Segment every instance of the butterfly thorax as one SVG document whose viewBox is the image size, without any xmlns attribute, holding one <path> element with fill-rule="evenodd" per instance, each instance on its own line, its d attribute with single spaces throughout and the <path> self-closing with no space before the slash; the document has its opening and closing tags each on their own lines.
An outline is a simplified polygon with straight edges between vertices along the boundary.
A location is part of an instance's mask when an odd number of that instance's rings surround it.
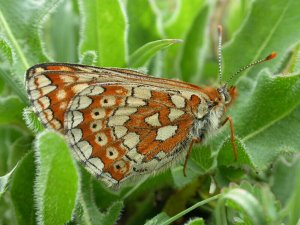
<svg viewBox="0 0 300 225">
<path fill-rule="evenodd" d="M 235 88 L 233 87 L 227 89 L 224 85 L 219 88 L 214 88 L 210 87 L 204 88 L 204 92 L 208 97 L 207 101 L 203 104 L 199 104 L 198 109 L 199 114 L 204 115 L 195 119 L 191 133 L 192 137 L 202 141 L 206 139 L 208 134 L 211 135 L 215 133 L 221 127 L 224 122 L 225 118 L 225 114 L 228 106 L 232 103 L 236 96 Z M 202 108 L 205 107 L 205 109 Z M 205 111 L 205 113 L 202 112 Z"/>
</svg>

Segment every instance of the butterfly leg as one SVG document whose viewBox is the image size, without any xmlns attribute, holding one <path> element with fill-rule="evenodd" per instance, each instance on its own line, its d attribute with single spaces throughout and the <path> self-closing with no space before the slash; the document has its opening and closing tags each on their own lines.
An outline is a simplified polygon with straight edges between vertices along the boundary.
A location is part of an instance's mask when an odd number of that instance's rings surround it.
<svg viewBox="0 0 300 225">
<path fill-rule="evenodd" d="M 185 158 L 184 164 L 183 173 L 185 177 L 187 176 L 186 173 L 186 168 L 188 160 L 190 156 L 192 150 L 193 144 L 201 142 L 200 141 L 200 139 L 198 138 L 193 138 L 191 142 L 189 148 L 187 152 L 187 154 Z"/>
<path fill-rule="evenodd" d="M 229 116 L 228 115 L 224 121 L 223 120 L 222 126 L 225 125 L 226 122 L 228 121 L 230 125 L 231 137 L 231 142 L 233 150 L 234 155 L 236 160 L 238 159 L 238 155 L 235 142 L 234 135 L 234 131 L 232 118 Z"/>
</svg>

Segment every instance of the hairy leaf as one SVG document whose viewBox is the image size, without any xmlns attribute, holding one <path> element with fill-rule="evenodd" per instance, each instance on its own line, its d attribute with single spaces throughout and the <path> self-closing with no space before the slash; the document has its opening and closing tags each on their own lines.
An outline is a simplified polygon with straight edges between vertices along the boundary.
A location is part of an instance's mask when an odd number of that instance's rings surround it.
<svg viewBox="0 0 300 225">
<path fill-rule="evenodd" d="M 126 65 L 127 53 L 127 47 L 125 43 L 127 34 L 126 25 L 126 18 L 124 12 L 122 1 L 118 0 L 119 1 L 103 0 L 87 1 L 79 0 L 81 15 L 83 19 L 81 30 L 82 30 L 81 37 L 80 53 L 82 54 L 87 51 L 96 51 L 98 56 L 96 64 L 98 66 L 124 67 Z"/>
<path fill-rule="evenodd" d="M 45 131 L 38 137 L 37 144 L 36 154 L 38 162 L 38 175 L 36 181 L 34 193 L 37 207 L 38 221 L 46 225 L 49 224 L 63 224 L 71 220 L 71 218 L 74 207 L 79 184 L 78 183 L 78 175 L 71 155 L 67 145 L 61 136 L 53 132 Z"/>
</svg>

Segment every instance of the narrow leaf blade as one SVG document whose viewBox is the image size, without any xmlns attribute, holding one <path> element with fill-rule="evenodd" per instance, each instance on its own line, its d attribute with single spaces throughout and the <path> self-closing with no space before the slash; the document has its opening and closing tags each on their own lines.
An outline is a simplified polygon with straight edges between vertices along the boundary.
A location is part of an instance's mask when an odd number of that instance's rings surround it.
<svg viewBox="0 0 300 225">
<path fill-rule="evenodd" d="M 130 67 L 137 68 L 145 65 L 157 52 L 174 44 L 181 42 L 181 40 L 177 39 L 163 39 L 165 40 L 161 40 L 150 42 L 144 45 L 137 50 L 129 57 L 129 61 L 128 66 Z"/>
</svg>

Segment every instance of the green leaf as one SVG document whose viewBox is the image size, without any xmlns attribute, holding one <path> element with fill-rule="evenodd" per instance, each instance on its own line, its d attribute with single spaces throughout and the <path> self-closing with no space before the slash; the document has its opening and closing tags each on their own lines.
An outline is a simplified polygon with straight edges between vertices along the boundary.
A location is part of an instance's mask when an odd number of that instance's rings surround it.
<svg viewBox="0 0 300 225">
<path fill-rule="evenodd" d="M 80 49 L 80 53 L 82 54 L 87 51 L 96 51 L 98 56 L 96 64 L 98 66 L 122 67 L 126 64 L 127 52 L 127 46 L 125 45 L 126 35 L 126 18 L 123 10 L 124 6 L 122 1 L 101 0 L 89 1 L 79 0 L 81 17 L 83 18 Z"/>
<path fill-rule="evenodd" d="M 49 12 L 55 8 L 62 0 L 52 0 L 35 2 L 31 0 L 26 0 L 21 2 L 17 0 L 12 0 L 10 1 L 0 1 L 0 26 L 2 32 L 10 43 L 16 55 L 16 59 L 13 70 L 14 70 L 19 80 L 22 81 L 24 72 L 30 65 L 49 60 L 44 54 L 40 40 L 40 25 L 49 14 Z M 26 42 L 26 48 L 23 47 Z"/>
<path fill-rule="evenodd" d="M 283 206 L 287 204 L 287 202 L 291 199 L 291 195 L 294 193 L 292 187 L 295 187 L 296 183 L 296 180 L 299 175 L 299 171 L 300 157 L 296 155 L 290 155 L 295 159 L 291 161 L 293 162 L 288 162 L 287 160 L 282 157 L 276 162 L 275 162 L 272 170 L 273 178 L 271 181 L 270 186 L 272 190 L 273 193 Z M 285 191 L 289 189 L 292 191 Z"/>
<path fill-rule="evenodd" d="M 80 64 L 90 65 L 94 65 L 96 63 L 97 55 L 95 51 L 88 51 L 86 52 L 85 52 L 81 55 Z"/>
<path fill-rule="evenodd" d="M 233 148 L 230 137 L 228 137 L 222 145 L 217 158 L 218 164 L 218 166 L 222 166 L 237 165 L 241 166 L 242 165 L 247 165 L 251 167 L 255 166 L 253 165 L 250 157 L 249 156 L 245 146 L 242 142 L 238 137 L 235 137 L 235 142 L 237 150 L 238 155 L 238 159 L 236 160 L 233 152 Z"/>
<path fill-rule="evenodd" d="M 128 43 L 129 53 L 131 54 L 139 48 L 149 42 L 161 39 L 161 35 L 160 35 L 156 25 L 157 23 L 157 18 L 153 9 L 151 1 L 145 1 L 127 0 L 126 5 L 126 10 L 128 18 L 128 22 L 130 25 L 128 28 Z"/>
<path fill-rule="evenodd" d="M 48 19 L 43 27 L 43 38 L 45 41 L 45 47 L 47 51 L 55 61 L 62 62 L 78 62 L 78 57 L 79 31 L 79 25 L 77 12 L 75 11 L 76 7 L 76 1 L 63 1 L 63 2 Z"/>
<path fill-rule="evenodd" d="M 24 136 L 24 132 L 23 134 L 24 131 L 16 127 L 7 125 L 8 126 L 0 126 L 0 175 L 3 175 L 9 172 L 8 171 L 12 169 L 9 164 L 10 164 L 9 159 L 11 156 L 13 149 L 14 143 Z"/>
<path fill-rule="evenodd" d="M 15 141 L 12 145 L 11 151 L 9 155 L 8 162 L 8 167 L 11 168 L 19 162 L 26 153 L 33 149 L 32 146 L 33 136 L 29 135 L 24 135 Z"/>
<path fill-rule="evenodd" d="M 84 224 L 88 225 L 93 224 L 104 224 L 111 225 L 115 224 L 120 215 L 120 212 L 123 207 L 123 203 L 121 201 L 117 201 L 113 202 L 111 206 L 106 210 L 106 213 L 100 212 L 95 202 L 93 190 L 92 185 L 92 178 L 90 174 L 83 168 L 81 168 L 81 191 L 79 195 L 79 203 L 81 207 L 82 211 L 81 215 L 76 214 L 77 219 L 76 219 L 79 224 Z"/>
<path fill-rule="evenodd" d="M 195 163 L 202 172 L 202 173 L 206 173 L 212 167 L 213 163 L 213 159 L 211 153 L 211 149 L 207 146 L 200 146 L 202 147 L 197 146 L 193 148 L 191 156 L 191 160 L 195 162 Z"/>
<path fill-rule="evenodd" d="M 299 152 L 300 138 L 296 130 L 300 129 L 298 121 L 300 114 L 299 100 L 300 98 L 300 75 L 288 75 L 272 76 L 266 71 L 262 71 L 259 75 L 257 81 L 253 82 L 246 80 L 240 83 L 238 90 L 241 90 L 240 94 L 237 101 L 228 113 L 233 117 L 235 136 L 240 138 L 241 148 L 248 157 L 255 168 L 260 170 L 265 168 L 282 152 Z M 223 151 L 227 148 L 225 145 L 220 147 Z M 219 153 L 224 155 L 227 154 Z M 228 151 L 230 147 L 228 146 Z"/>
<path fill-rule="evenodd" d="M 208 22 L 210 14 L 210 9 L 208 4 L 201 9 L 196 17 L 193 22 L 186 36 L 184 43 L 183 48 L 180 55 L 180 67 L 182 79 L 185 81 L 193 81 L 193 83 L 199 83 L 201 74 L 204 66 L 205 60 L 205 54 L 208 47 L 208 35 L 209 37 L 208 28 Z"/>
<path fill-rule="evenodd" d="M 121 201 L 115 201 L 108 209 L 101 221 L 100 223 L 103 224 L 111 225 L 115 224 L 119 217 L 122 209 L 123 209 L 123 202 Z"/>
<path fill-rule="evenodd" d="M 300 200 L 299 202 L 300 196 L 300 171 L 299 154 L 298 157 L 298 161 L 296 169 L 297 172 L 295 180 L 295 185 L 292 186 L 293 190 L 294 190 L 292 194 L 291 199 L 289 210 L 289 223 L 290 225 L 299 224 L 300 220 L 299 214 L 300 208 Z"/>
<path fill-rule="evenodd" d="M 27 126 L 27 127 L 35 133 L 36 133 L 43 131 L 45 129 L 43 125 L 39 120 L 37 117 L 38 116 L 34 113 L 32 108 L 28 107 L 25 107 L 23 111 L 23 119 L 24 119 Z"/>
<path fill-rule="evenodd" d="M 244 181 L 240 184 L 240 188 L 241 188 L 251 193 L 259 202 L 264 212 L 264 216 L 267 222 L 267 224 L 275 224 L 278 219 L 280 214 L 279 210 L 280 208 L 277 200 L 274 195 L 271 191 L 270 187 L 267 184 L 263 183 L 258 183 L 254 185 L 250 184 L 248 181 Z"/>
<path fill-rule="evenodd" d="M 247 16 L 247 12 L 252 8 L 250 8 L 253 1 L 243 0 L 235 0 L 237 1 L 232 1 L 228 2 L 228 11 L 228 15 L 225 22 L 226 24 L 226 36 L 228 35 L 229 40 L 231 39 L 233 35 L 239 28 L 246 17 Z"/>
<path fill-rule="evenodd" d="M 195 218 L 193 219 L 192 219 L 185 224 L 187 225 L 205 225 L 204 220 L 201 218 Z"/>
<path fill-rule="evenodd" d="M 23 124 L 22 115 L 22 110 L 25 106 L 24 104 L 18 97 L 14 96 L 9 96 L 5 98 L 0 98 L 0 124 L 15 124 L 13 123 Z"/>
<path fill-rule="evenodd" d="M 17 164 L 9 173 L 5 175 L 0 177 L 0 199 L 4 193 L 7 189 L 7 185 L 8 186 L 12 175 L 17 166 Z"/>
<path fill-rule="evenodd" d="M 197 208 L 215 200 L 220 198 L 221 196 L 221 194 L 220 194 L 213 196 L 202 201 L 198 202 L 190 207 L 186 209 L 166 220 L 166 217 L 161 223 L 160 221 L 160 225 L 166 225 L 170 224 L 178 219 L 183 216 Z"/>
<path fill-rule="evenodd" d="M 63 224 L 71 220 L 72 214 L 74 207 L 79 184 L 78 183 L 78 175 L 72 156 L 64 139 L 59 135 L 53 132 L 45 131 L 38 137 L 36 145 L 37 146 L 36 153 L 38 164 L 37 172 L 38 170 L 34 192 L 37 208 L 38 221 L 46 225 L 49 224 Z"/>
<path fill-rule="evenodd" d="M 166 213 L 163 212 L 154 217 L 150 220 L 149 220 L 144 224 L 147 225 L 160 225 L 166 221 L 170 218 Z"/>
<path fill-rule="evenodd" d="M 23 87 L 20 83 L 20 80 L 8 72 L 11 68 L 14 68 L 13 63 L 15 59 L 12 49 L 7 39 L 1 35 L 1 29 L 0 32 L 0 61 L 1 59 L 0 76 L 1 80 L 0 81 L 0 94 L 6 85 L 7 90 L 7 86 L 11 88 L 20 98 L 25 104 L 27 101 L 27 97 Z M 6 82 L 5 84 L 1 84 L 2 82 Z"/>
<path fill-rule="evenodd" d="M 9 64 L 12 64 L 13 62 L 13 55 L 11 49 L 11 48 L 8 43 L 5 39 L 4 37 L 0 37 L 0 50 L 3 55 L 4 53 L 4 57 L 9 61 Z"/>
<path fill-rule="evenodd" d="M 118 193 L 111 191 L 105 187 L 104 186 L 101 182 L 101 181 L 94 179 L 92 179 L 92 183 L 93 195 L 94 198 L 98 208 L 101 210 L 105 210 L 110 207 L 109 206 L 113 204 L 113 202 L 118 201 L 120 198 L 118 194 Z"/>
<path fill-rule="evenodd" d="M 151 42 L 144 45 L 135 51 L 129 58 L 128 66 L 130 67 L 137 68 L 144 66 L 157 52 L 174 44 L 181 42 L 181 40 L 177 39 L 163 39 L 165 40 L 160 40 Z"/>
<path fill-rule="evenodd" d="M 262 225 L 267 224 L 265 218 L 264 212 L 263 209 L 257 199 L 250 193 L 242 189 L 235 188 L 237 189 L 233 189 L 222 195 L 217 204 L 216 211 L 216 221 L 218 225 L 227 225 L 226 210 L 226 206 L 227 201 L 229 201 L 234 204 L 232 206 L 236 206 L 242 210 L 241 212 L 248 216 L 249 220 L 253 223 L 250 224 L 257 225 Z"/>
<path fill-rule="evenodd" d="M 224 75 L 223 79 L 226 80 L 236 71 L 246 65 L 257 60 L 265 57 L 275 51 L 278 53 L 278 57 L 271 61 L 255 67 L 244 72 L 244 74 L 257 75 L 261 68 L 268 67 L 273 73 L 281 65 L 282 57 L 290 47 L 299 42 L 300 34 L 297 21 L 300 21 L 300 16 L 299 12 L 300 8 L 300 1 L 290 0 L 286 1 L 276 0 L 261 0 L 259 1 L 254 1 L 252 5 L 252 9 L 242 27 L 225 48 L 224 46 Z M 266 8 L 269 12 L 273 12 L 266 15 Z M 239 79 L 236 76 L 234 80 Z"/>
<path fill-rule="evenodd" d="M 166 23 L 164 27 L 164 32 L 167 38 L 184 39 L 185 42 L 185 37 L 192 24 L 192 23 L 207 1 L 205 0 L 190 0 L 188 1 L 182 1 L 178 4 L 174 14 L 173 18 Z M 164 70 L 163 74 L 169 78 L 180 77 L 179 71 L 179 56 L 182 46 L 177 46 L 169 49 L 166 53 L 164 59 Z"/>
<path fill-rule="evenodd" d="M 27 225 L 36 224 L 36 212 L 34 204 L 34 198 L 33 194 L 34 190 L 33 190 L 35 178 L 35 171 L 36 169 L 34 155 L 32 150 L 19 162 L 19 166 L 17 167 L 13 177 L 10 191 L 11 195 L 12 202 L 14 206 L 15 214 L 19 225 Z"/>
</svg>

